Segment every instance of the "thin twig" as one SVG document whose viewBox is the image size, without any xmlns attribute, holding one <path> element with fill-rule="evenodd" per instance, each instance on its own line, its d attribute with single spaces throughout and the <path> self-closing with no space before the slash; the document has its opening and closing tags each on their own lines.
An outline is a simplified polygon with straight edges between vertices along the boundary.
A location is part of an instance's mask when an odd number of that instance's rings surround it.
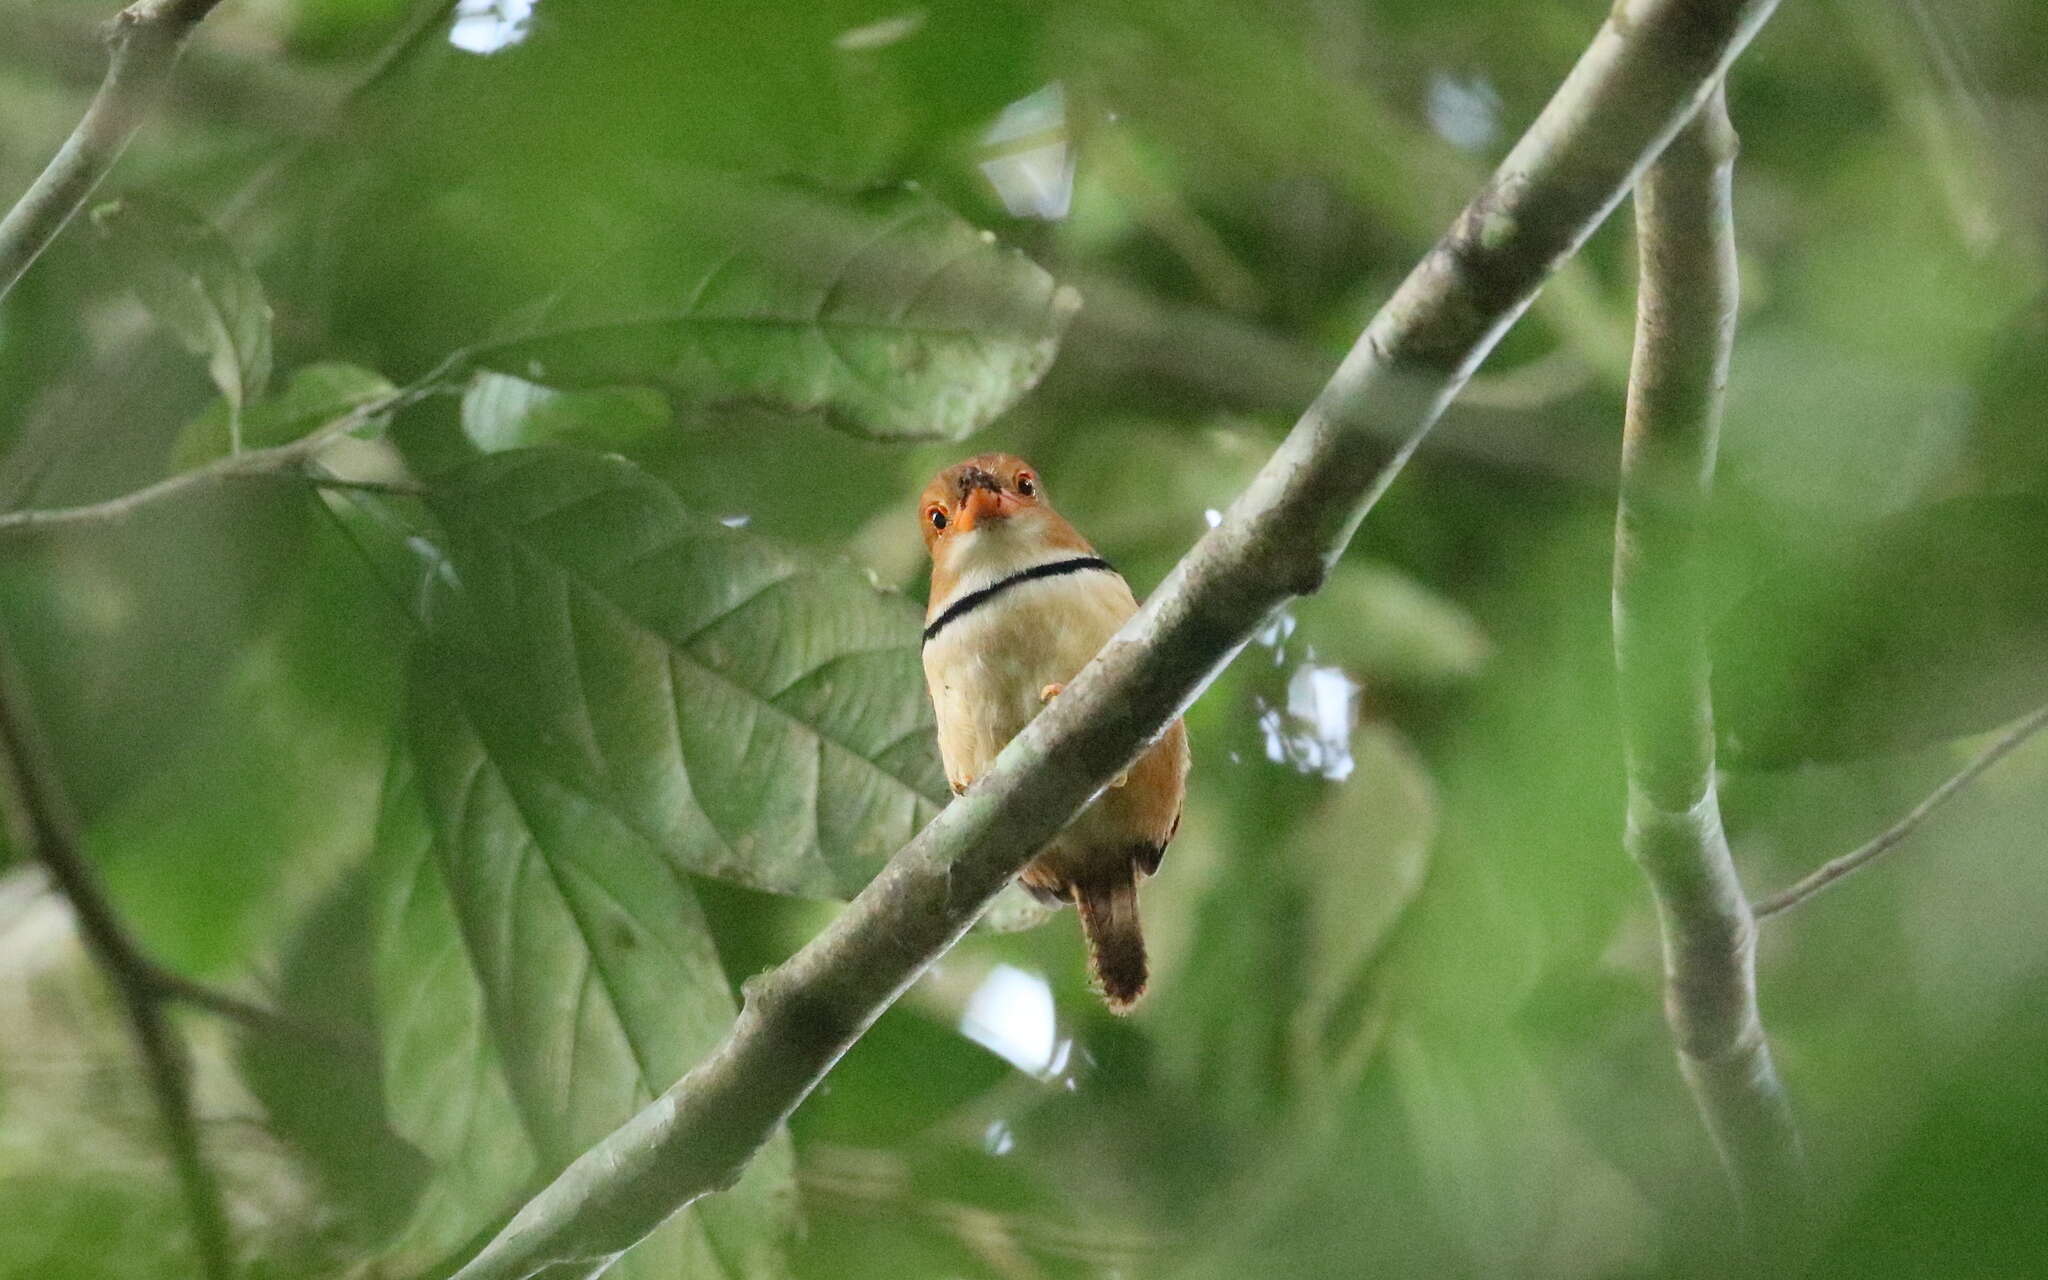
<svg viewBox="0 0 2048 1280">
<path fill-rule="evenodd" d="M 253 479 L 274 480 L 281 476 L 311 479 L 300 474 L 300 465 L 339 436 L 385 414 L 392 413 L 439 390 L 441 377 L 458 362 L 463 353 L 458 352 L 421 380 L 362 404 L 292 442 L 270 448 L 225 456 L 203 466 L 165 478 L 143 488 L 102 501 L 66 508 L 33 509 L 0 514 L 0 540 L 12 535 L 29 535 L 118 520 L 164 498 L 198 489 Z M 340 487 L 342 482 L 319 480 L 320 484 Z"/>
<path fill-rule="evenodd" d="M 1178 715 L 1284 602 L 1318 587 L 1364 517 L 1451 399 L 1559 264 L 1572 255 L 1686 121 L 1775 6 L 1773 0 L 1621 0 L 1548 106 L 1447 234 L 1394 292 L 1276 454 L 1120 633 L 1000 755 L 994 767 L 903 848 L 817 936 L 784 964 L 744 983 L 745 1004 L 728 1037 L 679 1082 L 569 1164 L 457 1273 L 457 1280 L 595 1276 L 680 1208 L 727 1186 L 868 1026 L 967 929 L 1020 868 Z M 1403 443 L 1388 456 L 1386 432 L 1397 431 Z"/>
<path fill-rule="evenodd" d="M 1879 857 L 1911 835 L 1936 809 L 2048 724 L 2048 706 L 2043 706 L 2016 723 L 1886 830 L 1853 851 L 1829 861 L 1793 885 L 1754 906 L 1754 914 L 1761 920 L 1800 904 Z"/>
<path fill-rule="evenodd" d="M 370 1034 L 358 1028 L 311 1021 L 168 970 L 145 959 L 149 988 L 160 1002 L 174 1001 L 230 1020 L 253 1034 L 278 1039 L 294 1039 L 356 1053 L 372 1052 L 375 1044 Z"/>
<path fill-rule="evenodd" d="M 73 133 L 0 224 L 0 298 L 4 298 L 39 255 L 52 242 L 107 173 L 145 119 L 193 30 L 220 0 L 139 0 L 115 16 L 107 34 L 110 56 L 105 78 Z"/>
<path fill-rule="evenodd" d="M 135 1038 L 192 1225 L 200 1270 L 210 1280 L 225 1280 L 233 1274 L 232 1247 L 219 1184 L 203 1153 L 194 1111 L 187 1048 L 164 1016 L 159 969 L 142 954 L 115 912 L 95 871 L 78 848 L 76 821 L 34 727 L 10 653 L 0 652 L 0 747 L 13 800 L 26 819 L 31 850 L 73 907 L 86 945 L 114 987 Z"/>
<path fill-rule="evenodd" d="M 1629 796 L 1626 845 L 1650 882 L 1663 935 L 1666 1012 L 1683 1074 L 1735 1190 L 1744 1236 L 1764 1258 L 1797 1257 L 1806 1235 L 1809 1194 L 1802 1145 L 1772 1060 L 1755 993 L 1755 925 L 1725 838 L 1718 807 L 1708 654 L 1702 612 L 1700 539 L 1710 492 L 1738 299 L 1731 185 L 1737 143 L 1719 87 L 1638 183 L 1635 204 L 1640 274 L 1636 345 L 1627 398 L 1613 578 L 1614 635 Z"/>
<path fill-rule="evenodd" d="M 419 499 L 428 496 L 429 490 L 420 485 L 398 482 L 371 481 L 345 478 L 322 471 L 308 471 L 308 480 L 315 488 L 366 493 L 387 496 Z"/>
</svg>

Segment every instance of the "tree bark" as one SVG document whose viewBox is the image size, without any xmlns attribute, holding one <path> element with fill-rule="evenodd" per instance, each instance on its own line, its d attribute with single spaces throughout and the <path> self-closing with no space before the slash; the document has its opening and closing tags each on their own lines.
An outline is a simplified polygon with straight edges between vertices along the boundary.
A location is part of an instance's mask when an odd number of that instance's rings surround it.
<svg viewBox="0 0 2048 1280">
<path fill-rule="evenodd" d="M 1719 88 L 1637 184 L 1636 215 L 1640 268 L 1637 337 L 1627 405 L 1614 564 L 1613 617 L 1629 795 L 1626 846 L 1649 880 L 1663 933 L 1666 1011 L 1682 1072 L 1732 1182 L 1749 1241 L 1765 1257 L 1791 1257 L 1803 1236 L 1809 1196 L 1801 1143 L 1773 1065 L 1755 994 L 1755 921 L 1732 862 L 1718 810 L 1709 662 L 1701 600 L 1699 542 L 1712 480 L 1738 297 L 1731 191 L 1736 140 Z"/>
<path fill-rule="evenodd" d="M 56 155 L 0 223 L 0 300 L 5 296 L 75 214 L 121 154 L 154 105 L 193 29 L 210 13 L 220 0 L 139 0 L 115 16 L 106 34 L 111 53 L 105 79 L 76 127 Z"/>
</svg>

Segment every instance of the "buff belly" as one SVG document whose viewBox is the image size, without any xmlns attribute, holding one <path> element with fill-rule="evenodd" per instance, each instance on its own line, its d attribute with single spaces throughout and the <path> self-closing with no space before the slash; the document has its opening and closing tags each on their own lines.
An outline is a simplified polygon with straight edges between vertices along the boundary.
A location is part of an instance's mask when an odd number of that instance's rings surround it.
<svg viewBox="0 0 2048 1280">
<path fill-rule="evenodd" d="M 1135 600 L 1121 577 L 1108 571 L 1091 571 L 1022 584 L 949 625 L 924 649 L 924 665 L 937 716 L 941 754 L 949 780 L 958 788 L 985 774 L 1003 747 L 1041 710 L 1044 687 L 1069 681 L 1137 610 Z M 1125 785 L 1105 791 L 1034 862 L 1023 877 L 1028 884 L 1058 897 L 1068 882 L 1105 860 L 1133 859 L 1149 872 L 1177 822 L 1186 759 L 1184 733 L 1178 723 L 1134 766 Z"/>
</svg>

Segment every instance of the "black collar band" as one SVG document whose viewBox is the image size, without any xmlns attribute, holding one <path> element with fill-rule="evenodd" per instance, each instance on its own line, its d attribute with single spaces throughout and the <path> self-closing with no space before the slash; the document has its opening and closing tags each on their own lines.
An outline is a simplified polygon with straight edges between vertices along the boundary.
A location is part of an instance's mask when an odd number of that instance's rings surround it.
<svg viewBox="0 0 2048 1280">
<path fill-rule="evenodd" d="M 929 644 L 945 627 L 1004 592 L 1029 581 L 1089 570 L 1115 571 L 1111 563 L 1098 557 L 1088 556 L 1043 563 L 1016 572 L 990 585 L 967 594 L 956 600 L 923 630 L 923 644 Z"/>
</svg>

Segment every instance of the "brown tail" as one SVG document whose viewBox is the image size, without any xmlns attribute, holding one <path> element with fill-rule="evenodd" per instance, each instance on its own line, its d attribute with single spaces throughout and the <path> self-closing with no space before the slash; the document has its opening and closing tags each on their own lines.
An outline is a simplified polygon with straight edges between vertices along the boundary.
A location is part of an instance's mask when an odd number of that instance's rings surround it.
<svg viewBox="0 0 2048 1280">
<path fill-rule="evenodd" d="M 1138 909 L 1136 877 L 1127 870 L 1121 879 L 1077 884 L 1073 893 L 1093 969 L 1110 1011 L 1120 1014 L 1128 1012 L 1146 990 L 1147 962 Z"/>
</svg>

